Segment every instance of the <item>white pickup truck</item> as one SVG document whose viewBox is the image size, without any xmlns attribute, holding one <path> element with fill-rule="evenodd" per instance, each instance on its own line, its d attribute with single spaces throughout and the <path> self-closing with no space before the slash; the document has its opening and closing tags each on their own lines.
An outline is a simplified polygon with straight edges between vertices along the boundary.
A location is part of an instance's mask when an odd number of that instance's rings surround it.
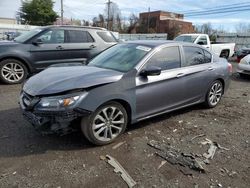
<svg viewBox="0 0 250 188">
<path fill-rule="evenodd" d="M 201 45 L 206 48 L 213 52 L 217 55 L 221 57 L 228 58 L 233 56 L 234 55 L 235 47 L 235 43 L 229 43 L 211 42 L 209 36 L 206 34 L 183 34 L 173 39 L 176 41 L 190 42 L 193 43 Z"/>
</svg>

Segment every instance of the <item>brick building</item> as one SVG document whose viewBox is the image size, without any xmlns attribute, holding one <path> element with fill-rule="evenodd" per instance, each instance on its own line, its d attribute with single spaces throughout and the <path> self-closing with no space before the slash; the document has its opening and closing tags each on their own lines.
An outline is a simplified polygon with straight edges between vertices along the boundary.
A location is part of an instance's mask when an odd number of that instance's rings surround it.
<svg viewBox="0 0 250 188">
<path fill-rule="evenodd" d="M 153 12 L 146 12 L 140 13 L 139 17 L 140 21 L 140 27 L 138 28 L 138 32 L 145 33 L 149 32 L 150 33 L 168 33 L 169 39 L 171 39 L 180 34 L 187 33 L 194 33 L 194 28 L 191 22 L 188 22 L 184 20 L 184 16 L 185 15 L 176 13 L 161 11 L 155 11 Z"/>
</svg>

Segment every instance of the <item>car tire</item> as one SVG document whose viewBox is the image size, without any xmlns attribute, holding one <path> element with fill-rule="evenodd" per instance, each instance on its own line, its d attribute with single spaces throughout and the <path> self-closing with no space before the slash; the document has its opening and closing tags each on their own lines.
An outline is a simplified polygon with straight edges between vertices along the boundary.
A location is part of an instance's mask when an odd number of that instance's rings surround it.
<svg viewBox="0 0 250 188">
<path fill-rule="evenodd" d="M 27 78 L 28 72 L 27 68 L 26 67 L 21 61 L 14 59 L 6 59 L 0 62 L 0 79 L 3 83 L 8 84 L 16 84 L 21 83 Z"/>
<path fill-rule="evenodd" d="M 207 91 L 205 102 L 205 106 L 208 108 L 214 108 L 220 101 L 223 94 L 224 89 L 223 86 L 222 82 L 218 80 L 217 80 L 213 82 L 209 88 L 208 93 Z"/>
<path fill-rule="evenodd" d="M 124 107 L 119 103 L 112 101 L 101 106 L 94 112 L 89 116 L 87 117 L 82 118 L 81 125 L 81 129 L 85 137 L 92 143 L 96 145 L 105 145 L 111 143 L 119 136 L 124 132 L 128 123 L 128 116 L 126 111 Z"/>
</svg>

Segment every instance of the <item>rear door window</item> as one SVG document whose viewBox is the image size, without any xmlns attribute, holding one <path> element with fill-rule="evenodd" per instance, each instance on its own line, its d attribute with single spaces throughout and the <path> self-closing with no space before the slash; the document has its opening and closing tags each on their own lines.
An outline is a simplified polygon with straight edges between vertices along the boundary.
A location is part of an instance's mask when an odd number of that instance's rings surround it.
<svg viewBox="0 0 250 188">
<path fill-rule="evenodd" d="M 160 67 L 163 71 L 166 70 L 177 68 L 179 68 L 181 65 L 181 61 L 179 47 L 175 46 L 176 47 L 167 47 L 162 49 L 154 54 L 149 60 L 146 65 L 147 67 L 150 66 L 155 66 Z"/>
<path fill-rule="evenodd" d="M 89 43 L 94 42 L 94 40 L 90 34 L 88 33 L 90 32 L 79 30 L 67 30 L 67 42 L 70 43 Z"/>
<path fill-rule="evenodd" d="M 109 43 L 110 42 L 117 42 L 116 38 L 109 32 L 104 31 L 101 31 L 97 32 L 97 33 L 100 38 L 102 38 L 103 41 L 104 39 L 104 41 Z"/>
<path fill-rule="evenodd" d="M 198 47 L 184 46 L 183 48 L 185 56 L 185 60 L 182 65 L 182 67 L 184 67 L 198 65 L 206 63 L 205 58 L 204 52 L 203 49 L 202 49 Z"/>
</svg>

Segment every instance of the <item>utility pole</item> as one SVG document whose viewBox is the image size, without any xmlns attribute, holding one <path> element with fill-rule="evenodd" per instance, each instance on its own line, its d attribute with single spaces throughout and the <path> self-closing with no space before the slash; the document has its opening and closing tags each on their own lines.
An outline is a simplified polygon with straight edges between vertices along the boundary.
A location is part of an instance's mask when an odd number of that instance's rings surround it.
<svg viewBox="0 0 250 188">
<path fill-rule="evenodd" d="M 63 0 L 61 0 L 61 25 L 63 25 L 63 11 L 64 13 L 63 8 Z"/>
<path fill-rule="evenodd" d="M 148 14 L 147 27 L 147 33 L 149 33 L 149 29 L 150 17 L 150 6 L 148 9 Z"/>
<path fill-rule="evenodd" d="M 107 6 L 108 10 L 107 26 L 108 31 L 109 29 L 110 15 L 110 4 L 113 3 L 109 0 L 108 0 L 107 4 L 108 8 Z"/>
</svg>

